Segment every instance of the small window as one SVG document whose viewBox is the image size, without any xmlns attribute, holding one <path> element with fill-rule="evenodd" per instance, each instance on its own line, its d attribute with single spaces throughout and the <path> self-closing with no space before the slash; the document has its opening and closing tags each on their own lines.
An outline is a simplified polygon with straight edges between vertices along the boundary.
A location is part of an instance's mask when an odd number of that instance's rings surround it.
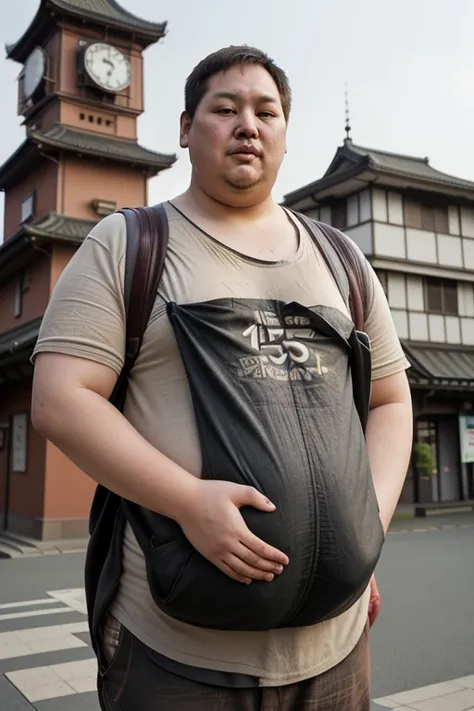
<svg viewBox="0 0 474 711">
<path fill-rule="evenodd" d="M 435 231 L 439 233 L 449 234 L 449 213 L 447 208 L 434 208 L 434 213 Z"/>
<path fill-rule="evenodd" d="M 434 206 L 428 203 L 424 203 L 408 198 L 404 198 L 404 205 L 405 223 L 407 227 L 421 229 L 434 232 L 449 234 L 449 217 L 447 207 Z"/>
<path fill-rule="evenodd" d="M 35 206 L 35 192 L 31 192 L 22 202 L 21 209 L 21 222 L 24 223 L 30 220 L 34 216 Z"/>
<path fill-rule="evenodd" d="M 14 301 L 14 318 L 18 318 L 22 315 L 23 297 L 23 280 L 21 277 L 15 282 Z"/>
<path fill-rule="evenodd" d="M 335 203 L 331 206 L 332 226 L 338 229 L 344 229 L 347 225 L 347 204 L 345 200 Z"/>
<path fill-rule="evenodd" d="M 432 278 L 425 278 L 425 307 L 428 312 L 432 313 L 450 315 L 458 315 L 458 307 L 457 284 L 455 281 Z"/>
</svg>

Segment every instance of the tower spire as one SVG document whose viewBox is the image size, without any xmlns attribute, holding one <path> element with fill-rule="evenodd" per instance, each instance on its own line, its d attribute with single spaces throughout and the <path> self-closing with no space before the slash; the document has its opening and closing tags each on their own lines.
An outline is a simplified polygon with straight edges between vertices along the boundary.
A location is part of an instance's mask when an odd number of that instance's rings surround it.
<svg viewBox="0 0 474 711">
<path fill-rule="evenodd" d="M 349 108 L 348 85 L 346 81 L 345 86 L 345 132 L 346 134 L 345 143 L 352 141 L 351 134 L 350 115 Z"/>
</svg>

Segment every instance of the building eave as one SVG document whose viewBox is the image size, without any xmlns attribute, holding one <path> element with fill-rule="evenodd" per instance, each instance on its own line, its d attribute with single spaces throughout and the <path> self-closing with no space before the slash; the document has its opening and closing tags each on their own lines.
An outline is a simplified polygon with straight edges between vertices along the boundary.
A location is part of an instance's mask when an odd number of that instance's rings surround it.
<svg viewBox="0 0 474 711">
<path fill-rule="evenodd" d="M 474 189 L 460 185 L 451 184 L 403 173 L 398 171 L 381 170 L 366 164 L 357 164 L 352 168 L 342 171 L 329 174 L 322 178 L 284 196 L 283 205 L 300 209 L 309 208 L 332 198 L 347 196 L 356 191 L 372 186 L 391 189 L 396 188 L 406 191 L 414 191 L 442 195 L 470 204 L 474 202 Z"/>
<path fill-rule="evenodd" d="M 32 161 L 37 151 L 32 141 L 26 139 L 17 149 L 0 167 L 0 191 L 3 191 L 10 187 L 23 177 L 25 171 L 31 172 L 32 166 Z"/>
<path fill-rule="evenodd" d="M 78 138 L 91 135 L 62 126 L 58 127 L 67 130 L 68 140 L 63 140 L 55 134 L 57 127 L 46 133 L 38 131 L 29 131 L 27 138 L 11 156 L 0 167 L 0 191 L 5 190 L 15 184 L 24 177 L 26 171 L 30 173 L 36 162 L 40 162 L 43 154 L 48 153 L 53 154 L 68 153 L 72 155 L 82 156 L 112 163 L 124 164 L 144 171 L 148 177 L 154 176 L 163 170 L 170 168 L 177 160 L 176 154 L 163 154 L 144 148 L 138 144 L 134 144 L 137 148 L 137 156 L 130 156 L 127 151 L 132 143 L 121 139 L 111 138 L 97 134 L 93 136 L 97 146 L 74 145 L 74 135 Z M 109 142 L 114 150 L 106 150 L 104 142 Z"/>
<path fill-rule="evenodd" d="M 428 343 L 418 343 L 407 341 L 402 341 L 402 346 L 411 366 L 409 373 L 409 379 L 412 386 L 437 390 L 474 391 L 474 348 L 446 344 Z"/>
<path fill-rule="evenodd" d="M 44 133 L 39 131 L 30 131 L 28 137 L 43 151 L 50 150 L 86 156 L 115 163 L 122 163 L 143 169 L 151 176 L 172 166 L 177 160 L 176 154 L 163 154 L 144 148 L 137 143 L 123 139 L 112 138 L 106 135 L 97 134 L 78 130 L 57 123 L 50 131 Z M 137 151 L 135 156 L 128 152 L 130 148 Z M 114 150 L 107 150 L 106 146 L 111 146 Z M 86 145 L 88 140 L 91 145 Z"/>
<path fill-rule="evenodd" d="M 469 203 L 474 202 L 474 182 L 458 178 L 441 172 L 429 165 L 429 159 L 355 146 L 350 139 L 345 141 L 343 146 L 339 146 L 329 166 L 321 178 L 285 195 L 283 204 L 299 209 L 309 209 L 316 204 L 334 198 L 343 197 L 372 184 L 377 184 L 384 187 L 423 192 L 454 197 Z"/>
<path fill-rule="evenodd" d="M 22 364 L 27 365 L 29 373 L 31 370 L 29 361 L 39 334 L 42 318 L 41 316 L 32 321 L 19 325 L 14 328 L 0 334 L 0 384 L 12 379 L 19 379 L 18 374 L 15 378 L 9 377 L 8 372 Z"/>
</svg>

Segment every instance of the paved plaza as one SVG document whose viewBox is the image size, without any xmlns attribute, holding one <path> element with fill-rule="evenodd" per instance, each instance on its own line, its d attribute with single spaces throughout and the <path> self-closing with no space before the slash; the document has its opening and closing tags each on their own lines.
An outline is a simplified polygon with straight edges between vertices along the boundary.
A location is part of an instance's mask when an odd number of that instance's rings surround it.
<svg viewBox="0 0 474 711">
<path fill-rule="evenodd" d="M 372 632 L 373 710 L 395 709 L 399 711 L 474 711 L 474 519 L 456 518 L 403 525 L 401 520 L 392 527 L 377 573 L 383 600 L 382 612 Z M 88 636 L 82 574 L 83 552 L 0 560 L 0 711 L 100 711 L 95 692 L 96 665 Z"/>
</svg>

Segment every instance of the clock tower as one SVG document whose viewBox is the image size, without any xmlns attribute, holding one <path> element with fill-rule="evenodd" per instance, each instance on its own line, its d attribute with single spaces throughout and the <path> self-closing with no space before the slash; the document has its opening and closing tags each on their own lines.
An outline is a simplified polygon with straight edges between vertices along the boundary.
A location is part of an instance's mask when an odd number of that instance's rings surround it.
<svg viewBox="0 0 474 711">
<path fill-rule="evenodd" d="M 5 192 L 4 243 L 0 247 L 0 527 L 3 531 L 3 544 L 19 535 L 39 539 L 77 537 L 85 534 L 93 483 L 48 442 L 42 439 L 31 426 L 29 416 L 31 396 L 32 369 L 29 361 L 45 308 L 57 278 L 81 242 L 100 219 L 122 207 L 147 204 L 147 180 L 173 165 L 177 156 L 146 149 L 137 142 L 137 120 L 143 111 L 143 51 L 165 37 L 166 23 L 149 22 L 126 11 L 114 0 L 40 0 L 38 12 L 21 38 L 7 47 L 7 58 L 19 64 L 17 112 L 25 128 L 25 140 L 0 168 L 0 189 Z"/>
</svg>

